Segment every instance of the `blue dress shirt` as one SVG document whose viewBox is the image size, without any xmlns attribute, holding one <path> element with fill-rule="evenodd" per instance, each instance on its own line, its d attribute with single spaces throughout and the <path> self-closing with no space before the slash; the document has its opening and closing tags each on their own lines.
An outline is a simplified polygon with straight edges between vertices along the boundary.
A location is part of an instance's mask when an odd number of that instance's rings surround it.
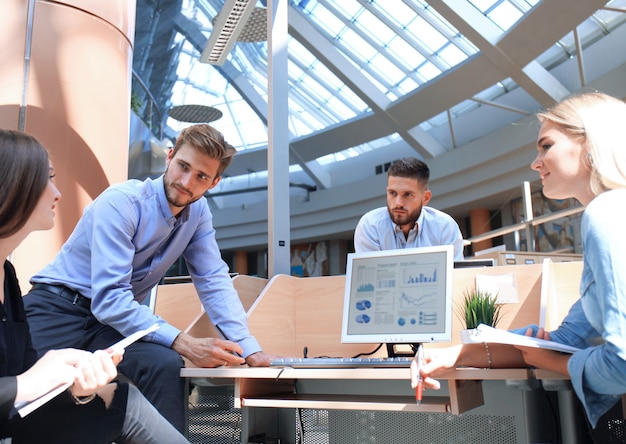
<svg viewBox="0 0 626 444">
<path fill-rule="evenodd" d="M 454 260 L 463 260 L 463 241 L 461 232 L 455 220 L 447 214 L 431 207 L 424 206 L 415 226 L 411 230 L 407 239 L 401 229 L 391 219 L 387 207 L 381 207 L 370 211 L 362 216 L 355 230 L 354 237 L 355 252 L 374 251 L 444 245 L 454 245 Z"/>
<path fill-rule="evenodd" d="M 144 181 L 132 180 L 109 187 L 87 208 L 72 234 L 52 262 L 32 278 L 30 282 L 63 285 L 91 299 L 91 311 L 100 322 L 110 326 L 126 336 L 158 322 L 160 329 L 147 336 L 148 340 L 170 347 L 180 331 L 152 313 L 150 308 L 139 304 L 167 272 L 168 268 L 182 255 L 185 261 L 203 306 L 214 324 L 218 324 L 228 337 L 243 348 L 244 357 L 261 350 L 259 343 L 249 333 L 246 316 L 216 242 L 211 213 L 205 200 L 201 199 L 186 207 L 178 217 L 173 216 L 167 201 L 162 176 L 154 180 L 148 179 Z"/>
<path fill-rule="evenodd" d="M 592 200 L 583 213 L 581 233 L 583 242 L 583 269 L 580 288 L 581 298 L 575 303 L 559 328 L 550 334 L 552 340 L 584 349 L 573 354 L 568 363 L 568 369 L 574 390 L 584 406 L 591 424 L 595 427 L 599 418 L 611 408 L 626 391 L 626 237 L 623 232 L 623 225 L 626 218 L 626 188 L 602 193 Z"/>
</svg>

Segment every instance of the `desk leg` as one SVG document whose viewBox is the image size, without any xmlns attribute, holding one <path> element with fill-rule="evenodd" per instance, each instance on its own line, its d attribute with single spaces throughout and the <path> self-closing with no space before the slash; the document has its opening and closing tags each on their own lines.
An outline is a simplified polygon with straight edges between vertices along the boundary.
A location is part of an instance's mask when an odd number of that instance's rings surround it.
<svg viewBox="0 0 626 444">
<path fill-rule="evenodd" d="M 184 390 L 185 421 L 184 430 L 184 435 L 186 439 L 189 439 L 189 424 L 190 420 L 189 403 L 189 396 L 191 388 L 190 378 L 184 378 L 185 383 Z"/>
<path fill-rule="evenodd" d="M 580 439 L 581 435 L 576 417 L 576 413 L 573 390 L 561 390 L 557 392 L 559 409 L 559 413 L 561 425 L 561 442 L 571 444 L 577 444 L 581 442 Z"/>
</svg>

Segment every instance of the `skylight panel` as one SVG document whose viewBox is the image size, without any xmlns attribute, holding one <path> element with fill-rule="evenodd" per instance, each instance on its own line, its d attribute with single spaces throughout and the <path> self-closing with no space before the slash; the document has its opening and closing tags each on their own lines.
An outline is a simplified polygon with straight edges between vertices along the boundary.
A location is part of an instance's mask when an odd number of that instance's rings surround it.
<svg viewBox="0 0 626 444">
<path fill-rule="evenodd" d="M 392 53 L 397 59 L 400 65 L 411 70 L 416 66 L 424 62 L 425 58 L 423 55 L 407 42 L 398 35 L 387 43 L 387 47 L 390 53 Z"/>
<path fill-rule="evenodd" d="M 338 115 L 344 116 L 348 115 L 352 115 L 352 116 L 356 115 L 353 109 L 348 106 L 340 97 L 340 95 L 332 95 L 327 101 L 328 108 Z"/>
<path fill-rule="evenodd" d="M 402 1 L 386 1 L 382 2 L 376 2 L 371 6 L 377 9 L 377 13 L 389 19 L 401 27 L 406 27 L 413 19 L 416 15 L 415 11 Z"/>
<path fill-rule="evenodd" d="M 442 73 L 440 69 L 431 62 L 426 62 L 417 69 L 418 74 L 424 81 L 423 83 L 433 79 Z"/>
<path fill-rule="evenodd" d="M 504 31 L 508 30 L 512 27 L 529 11 L 541 0 L 468 0 L 472 5 L 478 9 L 495 24 Z"/>
<path fill-rule="evenodd" d="M 359 28 L 367 32 L 373 40 L 377 41 L 380 45 L 384 45 L 388 42 L 396 37 L 397 35 L 392 29 L 387 26 L 377 17 L 369 11 L 365 10 L 357 17 L 356 24 Z M 371 32 L 374 28 L 377 32 Z"/>
<path fill-rule="evenodd" d="M 333 2 L 333 8 L 339 13 L 345 17 L 349 19 L 358 15 L 363 9 L 360 3 L 356 1 L 341 1 L 337 2 Z"/>
<path fill-rule="evenodd" d="M 423 46 L 429 49 L 431 53 L 435 51 L 449 41 L 443 35 L 421 17 L 418 17 L 407 25 L 407 31 L 420 41 Z"/>
<path fill-rule="evenodd" d="M 305 66 L 310 66 L 318 62 L 318 59 L 296 40 L 290 37 L 288 41 L 289 54 L 289 58 L 292 59 L 298 60 Z"/>
<path fill-rule="evenodd" d="M 379 52 L 352 29 L 347 28 L 339 40 L 339 42 L 343 47 L 352 51 L 353 56 L 367 63 L 370 60 Z"/>
<path fill-rule="evenodd" d="M 478 9 L 482 12 L 485 13 L 502 0 L 467 0 L 471 3 Z"/>
<path fill-rule="evenodd" d="M 347 104 L 337 110 L 336 119 L 333 119 L 333 123 L 354 117 L 358 113 L 367 109 L 367 105 L 355 94 L 350 89 L 346 88 L 344 83 L 332 72 L 324 65 L 316 59 L 312 59 L 308 50 L 301 45 L 294 39 L 290 48 L 289 76 L 292 87 L 296 89 L 306 89 L 311 88 L 315 90 L 313 95 L 321 97 L 312 104 L 313 107 L 319 107 L 331 97 L 337 96 Z M 307 91 L 303 91 L 301 95 L 312 96 Z M 339 109 L 349 111 L 344 113 L 339 111 Z"/>
<path fill-rule="evenodd" d="M 315 17 L 317 24 L 328 33 L 331 37 L 335 37 L 339 36 L 342 31 L 345 27 L 344 22 L 339 19 L 336 15 L 324 8 L 317 8 L 315 12 L 316 12 Z"/>
<path fill-rule="evenodd" d="M 419 85 L 415 80 L 409 77 L 405 77 L 397 86 L 397 94 L 402 95 L 408 94 L 410 92 L 417 88 Z"/>
<path fill-rule="evenodd" d="M 441 59 L 445 61 L 448 67 L 452 67 L 463 61 L 467 58 L 467 55 L 461 51 L 458 47 L 452 44 L 448 44 L 443 47 L 437 54 Z"/>
<path fill-rule="evenodd" d="M 382 78 L 386 79 L 390 82 L 389 86 L 397 84 L 405 78 L 406 74 L 402 71 L 391 61 L 385 56 L 379 53 L 370 61 L 370 65 L 373 71 L 377 72 L 380 76 Z"/>
<path fill-rule="evenodd" d="M 503 2 L 497 6 L 491 11 L 486 15 L 503 30 L 506 31 L 512 27 L 524 14 L 509 2 Z"/>
</svg>

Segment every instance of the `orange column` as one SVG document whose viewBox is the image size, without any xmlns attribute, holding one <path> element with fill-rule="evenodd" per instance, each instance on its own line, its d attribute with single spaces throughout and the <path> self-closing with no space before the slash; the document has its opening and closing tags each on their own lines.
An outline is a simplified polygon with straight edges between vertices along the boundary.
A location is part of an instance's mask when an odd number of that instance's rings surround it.
<svg viewBox="0 0 626 444">
<path fill-rule="evenodd" d="M 3 0 L 0 18 L 0 45 L 3 49 L 3 65 L 0 71 L 0 127 L 20 129 L 36 136 L 48 149 L 57 174 L 56 183 L 63 196 L 56 212 L 56 225 L 54 230 L 32 233 L 12 256 L 25 292 L 29 277 L 51 260 L 73 229 L 85 206 L 109 185 L 127 179 L 132 59 L 136 4 L 134 0 L 109 0 L 96 2 L 92 0 Z"/>
<path fill-rule="evenodd" d="M 470 222 L 471 236 L 475 236 L 481 234 L 491 231 L 491 227 L 489 210 L 485 208 L 478 208 L 470 210 Z M 492 240 L 489 239 L 472 244 L 472 249 L 474 253 L 492 247 Z"/>
<path fill-rule="evenodd" d="M 234 262 L 235 272 L 242 275 L 248 275 L 248 256 L 246 251 L 236 251 L 234 255 Z"/>
</svg>

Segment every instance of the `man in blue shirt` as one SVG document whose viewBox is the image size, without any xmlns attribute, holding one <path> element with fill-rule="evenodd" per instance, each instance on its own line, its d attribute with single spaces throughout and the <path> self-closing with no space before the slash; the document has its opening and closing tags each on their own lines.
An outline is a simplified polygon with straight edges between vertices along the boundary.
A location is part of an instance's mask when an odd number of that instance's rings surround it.
<svg viewBox="0 0 626 444">
<path fill-rule="evenodd" d="M 454 260 L 463 260 L 463 239 L 458 225 L 450 215 L 427 206 L 433 194 L 428 188 L 430 172 L 428 166 L 418 159 L 407 157 L 394 162 L 388 171 L 387 198 L 387 207 L 381 207 L 370 211 L 362 216 L 355 230 L 354 237 L 355 252 L 373 251 L 444 245 L 454 245 Z"/>
<path fill-rule="evenodd" d="M 156 179 L 132 180 L 109 187 L 87 208 L 72 234 L 53 261 L 31 279 L 34 288 L 24 298 L 34 346 L 41 353 L 50 349 L 70 347 L 92 350 L 104 349 L 122 337 L 158 323 L 159 329 L 126 349 L 119 371 L 131 380 L 169 421 L 180 430 L 184 430 L 184 384 L 179 371 L 184 364 L 181 355 L 201 368 L 246 363 L 252 366 L 267 366 L 273 357 L 262 352 L 260 345 L 248 330 L 246 316 L 216 242 L 210 209 L 203 195 L 218 184 L 222 174 L 232 160 L 235 150 L 218 131 L 205 123 L 184 129 L 166 158 L 166 172 Z M 184 258 L 198 294 L 207 313 L 228 339 L 195 338 L 166 323 L 141 302 L 180 256 Z"/>
</svg>

